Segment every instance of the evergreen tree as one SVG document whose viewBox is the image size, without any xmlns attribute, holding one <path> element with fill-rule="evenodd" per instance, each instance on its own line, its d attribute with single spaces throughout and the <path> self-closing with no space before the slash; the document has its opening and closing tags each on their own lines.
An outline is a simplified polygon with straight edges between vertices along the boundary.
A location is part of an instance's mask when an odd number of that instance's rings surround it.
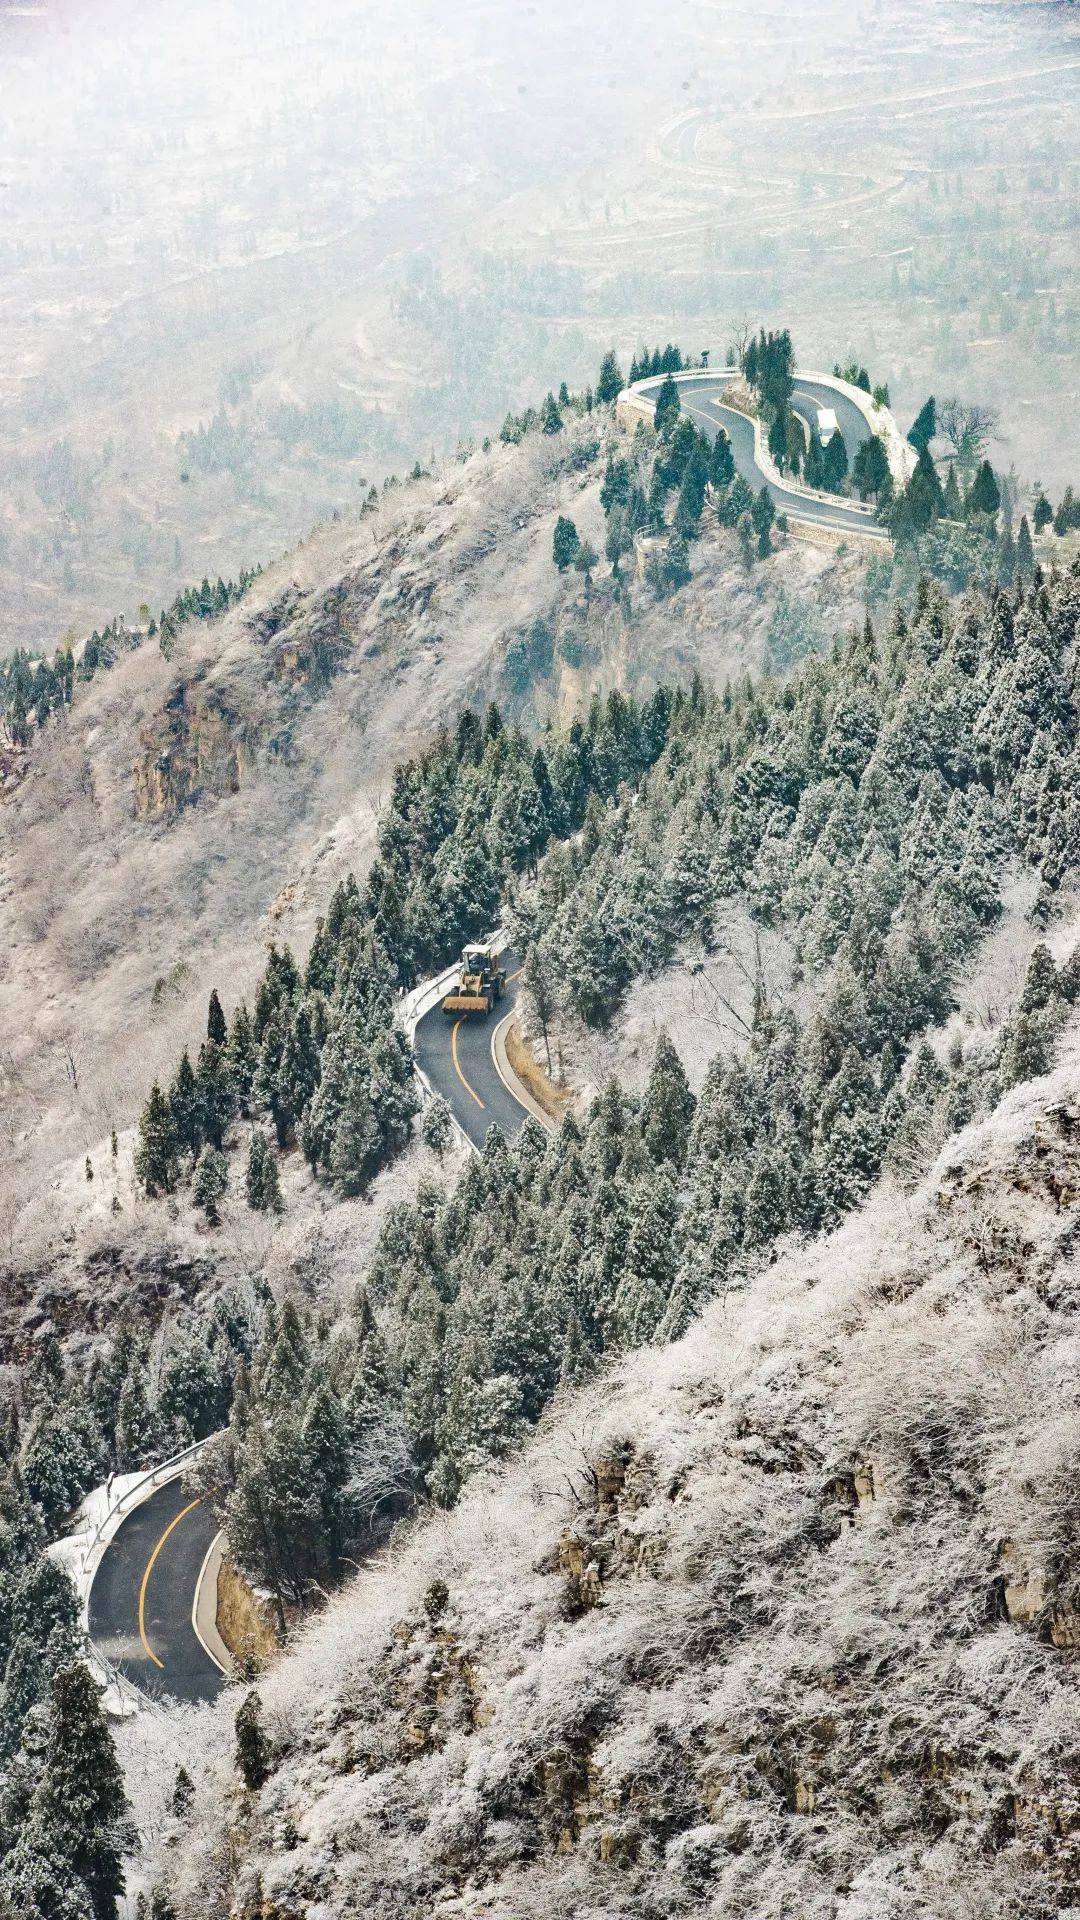
<svg viewBox="0 0 1080 1920">
<path fill-rule="evenodd" d="M 555 435 L 563 430 L 563 421 L 559 406 L 553 394 L 549 391 L 541 405 L 539 417 L 542 432 L 546 435 Z"/>
<path fill-rule="evenodd" d="M 304 1412 L 301 1436 L 312 1487 L 319 1505 L 321 1520 L 320 1530 L 331 1573 L 337 1573 L 345 1541 L 348 1521 L 347 1487 L 350 1474 L 349 1442 L 345 1422 L 337 1402 L 324 1383 L 318 1383 L 312 1393 Z"/>
<path fill-rule="evenodd" d="M 202 1153 L 196 1167 L 193 1185 L 193 1195 L 196 1205 L 203 1209 L 209 1224 L 217 1225 L 220 1218 L 220 1203 L 228 1188 L 228 1164 L 223 1154 L 217 1148 L 207 1147 Z"/>
<path fill-rule="evenodd" d="M 605 555 L 612 568 L 613 577 L 617 580 L 621 577 L 621 563 L 624 557 L 633 551 L 634 543 L 626 513 L 621 508 L 614 508 L 608 517 L 605 544 Z"/>
<path fill-rule="evenodd" d="M 630 1228 L 621 1275 L 616 1286 L 612 1308 L 615 1336 L 620 1345 L 637 1346 L 653 1338 L 662 1322 L 677 1268 L 678 1250 L 676 1233 L 677 1201 L 674 1186 L 663 1171 L 654 1179 L 640 1184 L 633 1195 Z"/>
<path fill-rule="evenodd" d="M 245 1183 L 248 1205 L 254 1210 L 268 1212 L 281 1212 L 282 1202 L 276 1157 L 264 1133 L 259 1128 L 253 1128 L 251 1133 Z"/>
<path fill-rule="evenodd" d="M 652 1066 L 641 1109 L 641 1130 L 645 1145 L 654 1160 L 682 1166 L 685 1161 L 696 1104 L 679 1056 L 667 1035 L 663 1033 L 658 1038 Z"/>
<path fill-rule="evenodd" d="M 534 943 L 529 946 L 522 973 L 522 986 L 531 1016 L 542 1034 L 548 1073 L 552 1071 L 549 1031 L 556 1009 L 555 984 L 549 956 L 541 943 Z"/>
<path fill-rule="evenodd" d="M 674 517 L 674 526 L 677 532 L 689 541 L 697 535 L 708 482 L 708 463 L 700 447 L 696 447 L 684 470 Z"/>
<path fill-rule="evenodd" d="M 1007 1023 L 1002 1039 L 999 1069 L 999 1079 L 1003 1091 L 1032 1078 L 1045 1074 L 1050 1068 L 1052 1056 L 1051 1034 L 1044 1015 L 1019 1011 Z"/>
<path fill-rule="evenodd" d="M 983 460 L 978 469 L 969 492 L 966 503 L 968 513 L 983 513 L 993 517 L 997 515 L 1001 502 L 1001 492 L 997 479 L 988 460 Z"/>
<path fill-rule="evenodd" d="M 190 1153 L 194 1159 L 198 1154 L 203 1140 L 201 1103 L 195 1075 L 187 1050 L 185 1048 L 169 1092 L 169 1105 L 173 1136 L 179 1148 Z"/>
<path fill-rule="evenodd" d="M 450 1145 L 453 1137 L 453 1128 L 450 1108 L 441 1096 L 435 1096 L 424 1109 L 422 1128 L 422 1136 L 425 1144 L 441 1157 Z"/>
<path fill-rule="evenodd" d="M 212 1352 L 205 1339 L 194 1333 L 189 1336 L 177 1336 L 164 1358 L 158 1397 L 159 1416 L 188 1440 L 205 1437 L 223 1424 L 228 1408 L 232 1363 L 231 1348 L 224 1361 Z"/>
<path fill-rule="evenodd" d="M 29 1713 L 43 1697 L 47 1687 L 47 1673 L 42 1649 L 35 1634 L 23 1632 L 14 1636 L 4 1671 L 2 1694 L 0 1698 L 0 1767 L 9 1764 L 18 1749 Z"/>
<path fill-rule="evenodd" d="M 921 454 L 928 451 L 937 431 L 936 399 L 932 396 L 924 403 L 908 433 L 908 442 Z"/>
<path fill-rule="evenodd" d="M 1058 997 L 1059 987 L 1057 970 L 1049 950 L 1043 943 L 1039 943 L 1032 951 L 1019 1004 L 1020 1010 L 1024 1015 L 1043 1011 L 1052 1006 Z"/>
<path fill-rule="evenodd" d="M 670 371 L 663 382 L 657 395 L 654 411 L 654 425 L 657 433 L 662 435 L 674 428 L 681 411 L 681 401 L 678 387 Z"/>
<path fill-rule="evenodd" d="M 102 1694 L 82 1662 L 73 1662 L 57 1671 L 50 1690 L 42 1776 L 34 1793 L 32 1810 L 75 1879 L 86 1888 L 95 1920 L 114 1920 L 125 1885 L 121 1861 L 127 1839 L 123 1824 L 127 1809 L 122 1774 L 100 1703 Z"/>
<path fill-rule="evenodd" d="M 134 1155 L 134 1171 L 149 1196 L 172 1192 L 177 1176 L 177 1144 L 170 1104 L 155 1081 L 139 1122 L 138 1139 Z"/>
<path fill-rule="evenodd" d="M 944 496 L 936 469 L 927 449 L 920 450 L 916 466 L 908 485 L 906 497 L 914 526 L 923 531 L 943 514 L 945 507 Z"/>
<path fill-rule="evenodd" d="M 804 478 L 807 486 L 817 492 L 825 489 L 824 451 L 817 428 L 812 426 L 804 469 Z"/>
<path fill-rule="evenodd" d="M 755 498 L 750 511 L 751 520 L 758 539 L 758 555 L 764 558 L 771 550 L 770 531 L 775 519 L 775 510 L 772 497 L 767 487 L 763 486 Z"/>
<path fill-rule="evenodd" d="M 789 405 L 794 383 L 794 354 L 790 331 L 767 332 L 762 328 L 756 341 L 752 342 L 745 357 L 744 370 L 748 382 L 756 388 L 764 411 L 769 418 L 785 413 Z"/>
<path fill-rule="evenodd" d="M 658 598 L 663 598 L 687 584 L 692 577 L 687 542 L 679 532 L 673 531 L 660 554 L 651 559 L 647 573 L 650 586 Z"/>
<path fill-rule="evenodd" d="M 214 1040 L 206 1040 L 200 1049 L 195 1079 L 199 1136 L 217 1149 L 221 1148 L 236 1110 L 236 1096 L 228 1061 L 227 1050 Z"/>
<path fill-rule="evenodd" d="M 134 1360 L 123 1382 L 117 1407 L 115 1437 L 117 1467 L 123 1472 L 137 1470 L 152 1465 L 159 1452 L 159 1429 L 156 1417 L 150 1403 L 146 1370 L 142 1361 Z"/>
<path fill-rule="evenodd" d="M 822 460 L 823 483 L 826 490 L 836 493 L 841 492 L 848 475 L 849 463 L 847 448 L 842 434 L 838 428 L 833 433 L 823 451 Z"/>
<path fill-rule="evenodd" d="M 734 478 L 734 458 L 729 437 L 722 427 L 717 433 L 711 451 L 709 467 L 709 483 L 716 489 L 728 486 Z"/>
<path fill-rule="evenodd" d="M 596 399 L 599 404 L 608 404 L 615 400 L 626 384 L 613 351 L 605 353 L 596 385 Z"/>
<path fill-rule="evenodd" d="M 629 500 L 632 483 L 632 474 L 630 464 L 625 458 L 609 455 L 600 494 L 600 504 L 606 515 L 610 513 L 614 507 L 626 505 Z"/>
<path fill-rule="evenodd" d="M 252 1791 L 258 1791 L 268 1778 L 271 1770 L 272 1752 L 269 1740 L 262 1723 L 262 1706 L 259 1694 L 253 1690 L 247 1694 L 236 1715 L 235 1723 L 236 1739 L 236 1763 L 245 1787 Z"/>
<path fill-rule="evenodd" d="M 216 988 L 211 993 L 209 1002 L 207 1026 L 207 1038 L 219 1046 L 225 1046 L 228 1035 L 227 1025 Z"/>
<path fill-rule="evenodd" d="M 251 1019 L 245 1004 L 241 1002 L 233 1016 L 226 1047 L 225 1057 L 228 1074 L 239 1109 L 245 1116 L 249 1111 L 258 1059 L 258 1048 Z"/>
<path fill-rule="evenodd" d="M 553 560 L 559 572 L 564 573 L 574 564 L 580 547 L 580 539 L 573 521 L 561 515 L 557 520 L 553 540 Z"/>
<path fill-rule="evenodd" d="M 887 454 L 882 441 L 877 435 L 872 435 L 861 443 L 857 451 L 852 471 L 853 482 L 860 496 L 864 501 L 871 497 L 879 499 L 891 492 L 892 480 Z"/>
</svg>

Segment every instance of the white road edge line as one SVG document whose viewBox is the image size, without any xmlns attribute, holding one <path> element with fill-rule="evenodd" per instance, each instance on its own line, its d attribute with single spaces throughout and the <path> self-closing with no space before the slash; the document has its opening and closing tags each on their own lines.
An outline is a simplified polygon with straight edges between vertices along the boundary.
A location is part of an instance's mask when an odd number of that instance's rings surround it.
<svg viewBox="0 0 1080 1920">
<path fill-rule="evenodd" d="M 531 1117 L 535 1119 L 549 1132 L 554 1130 L 552 1119 L 531 1096 L 525 1097 L 527 1090 L 514 1085 L 503 1071 L 497 1045 L 504 1030 L 513 1020 L 517 1011 L 516 1005 L 510 1009 L 492 1032 L 490 1050 L 496 1074 L 506 1090 L 520 1107 Z"/>
<path fill-rule="evenodd" d="M 209 1658 L 227 1679 L 232 1677 L 229 1670 L 220 1660 L 209 1645 L 200 1630 L 198 1616 L 203 1585 L 210 1559 L 217 1549 L 224 1536 L 224 1530 L 220 1529 L 211 1541 L 203 1560 L 195 1585 L 191 1618 L 192 1627 L 197 1640 Z"/>
</svg>

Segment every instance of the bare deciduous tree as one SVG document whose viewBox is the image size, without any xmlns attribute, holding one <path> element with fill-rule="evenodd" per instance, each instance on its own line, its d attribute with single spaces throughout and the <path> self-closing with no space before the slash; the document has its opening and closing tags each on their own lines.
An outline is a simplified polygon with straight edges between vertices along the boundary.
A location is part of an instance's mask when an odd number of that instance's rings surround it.
<svg viewBox="0 0 1080 1920">
<path fill-rule="evenodd" d="M 754 326 L 750 318 L 744 313 L 740 319 L 732 325 L 729 352 L 730 363 L 742 367 L 747 349 L 754 332 Z"/>
<path fill-rule="evenodd" d="M 938 432 L 946 439 L 962 472 L 967 473 L 973 471 L 983 457 L 988 444 L 998 438 L 998 416 L 995 410 L 985 405 L 963 403 L 955 396 L 942 402 L 937 409 Z"/>
</svg>

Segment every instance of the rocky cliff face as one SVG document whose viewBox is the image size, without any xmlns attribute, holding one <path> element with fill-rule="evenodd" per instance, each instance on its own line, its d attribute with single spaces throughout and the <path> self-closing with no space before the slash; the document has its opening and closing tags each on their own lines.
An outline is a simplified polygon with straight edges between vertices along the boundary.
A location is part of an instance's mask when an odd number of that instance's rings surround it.
<svg viewBox="0 0 1080 1920">
<path fill-rule="evenodd" d="M 1080 1763 L 1075 1714 L 1080 1589 L 1075 1246 L 1080 1214 L 1075 1030 L 1056 1076 L 1014 1092 L 988 1123 L 957 1138 L 914 1203 L 885 1188 L 828 1242 L 789 1250 L 744 1291 L 716 1302 L 676 1348 L 637 1355 L 617 1377 L 565 1399 L 518 1467 L 470 1492 L 456 1513 L 419 1524 L 378 1569 L 360 1578 L 262 1685 L 277 1758 L 262 1794 L 235 1798 L 228 1708 L 200 1782 L 196 1821 L 163 1862 L 182 1919 L 313 1920 L 314 1915 L 625 1916 L 731 1916 L 738 1920 L 1044 1920 L 1070 1909 L 1080 1887 Z"/>
<path fill-rule="evenodd" d="M 258 732 L 237 713 L 208 697 L 197 684 L 180 685 L 168 699 L 159 724 L 141 730 L 140 755 L 133 768 L 134 813 L 139 820 L 158 819 L 203 796 L 223 797 L 240 791 L 258 743 Z"/>
</svg>

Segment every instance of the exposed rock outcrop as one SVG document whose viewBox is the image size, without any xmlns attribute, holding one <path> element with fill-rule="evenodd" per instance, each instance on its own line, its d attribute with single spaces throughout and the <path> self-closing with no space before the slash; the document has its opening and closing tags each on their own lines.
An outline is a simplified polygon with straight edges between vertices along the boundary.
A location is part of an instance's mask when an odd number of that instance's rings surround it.
<svg viewBox="0 0 1080 1920">
<path fill-rule="evenodd" d="M 226 704 L 222 696 L 194 682 L 178 685 L 166 703 L 161 725 L 143 730 L 140 756 L 133 769 L 134 812 L 140 820 L 154 820 L 175 812 L 204 795 L 222 796 L 239 791 L 248 773 L 261 731 L 257 723 Z"/>
</svg>

